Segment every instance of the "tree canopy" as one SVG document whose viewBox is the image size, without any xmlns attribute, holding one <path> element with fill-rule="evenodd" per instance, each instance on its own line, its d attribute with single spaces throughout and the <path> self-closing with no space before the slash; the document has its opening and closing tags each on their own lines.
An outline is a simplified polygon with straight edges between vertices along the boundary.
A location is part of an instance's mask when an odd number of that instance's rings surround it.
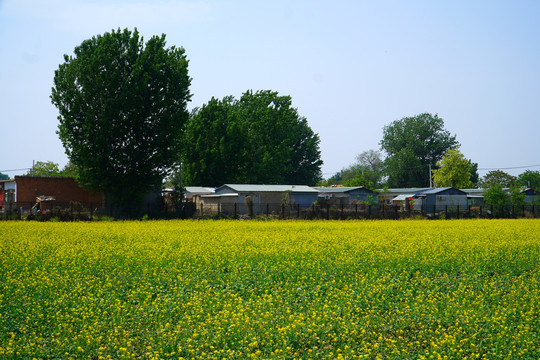
<svg viewBox="0 0 540 360">
<path fill-rule="evenodd" d="M 436 164 L 441 168 L 433 170 L 433 179 L 438 187 L 445 187 L 450 186 L 456 188 L 471 188 L 473 185 L 472 179 L 473 175 L 473 166 L 470 160 L 466 159 L 459 149 L 458 147 L 454 149 L 450 149 L 446 152 L 441 160 Z"/>
<path fill-rule="evenodd" d="M 148 192 L 154 186 L 160 184 L 164 176 L 178 160 L 181 144 L 181 135 L 189 114 L 186 109 L 190 96 L 189 87 L 191 80 L 188 75 L 188 63 L 183 48 L 166 47 L 165 35 L 153 37 L 145 43 L 137 30 L 119 29 L 84 41 L 74 49 L 74 56 L 64 55 L 64 61 L 55 72 L 51 98 L 53 103 L 59 110 L 58 134 L 70 160 L 77 167 L 80 182 L 88 188 L 103 191 L 110 201 L 126 201 L 136 199 Z"/>
<path fill-rule="evenodd" d="M 28 171 L 26 175 L 29 176 L 54 177 L 59 177 L 63 176 L 59 168 L 59 164 L 52 161 L 36 161 L 33 166 L 33 168 Z"/>
<path fill-rule="evenodd" d="M 362 186 L 373 189 L 382 185 L 383 169 L 383 162 L 381 152 L 371 149 L 361 153 L 356 156 L 356 162 L 346 168 L 343 169 L 333 176 L 326 180 L 320 182 L 320 186 L 328 186 L 340 184 L 347 186 Z"/>
<path fill-rule="evenodd" d="M 246 91 L 239 100 L 230 95 L 221 100 L 214 98 L 193 113 L 186 129 L 182 162 L 182 176 L 185 184 L 207 186 L 217 186 L 227 183 L 283 184 L 299 184 L 314 185 L 320 178 L 322 160 L 320 159 L 319 138 L 308 125 L 306 118 L 300 116 L 296 108 L 292 108 L 292 100 L 290 96 L 281 96 L 271 90 L 255 91 Z"/>
<path fill-rule="evenodd" d="M 537 191 L 540 191 L 540 171 L 538 171 L 526 170 L 526 171 L 518 175 L 517 180 L 517 184 L 518 186 L 531 188 Z"/>
<path fill-rule="evenodd" d="M 5 174 L 0 172 L 0 180 L 9 180 L 10 178 L 8 174 Z"/>
<path fill-rule="evenodd" d="M 424 113 L 413 117 L 406 117 L 395 121 L 383 128 L 383 137 L 380 142 L 381 148 L 387 155 L 385 162 L 385 170 L 388 177 L 388 186 L 393 187 L 423 187 L 429 185 L 429 164 L 434 165 L 442 159 L 444 153 L 448 150 L 456 147 L 458 143 L 455 136 L 445 129 L 443 119 L 428 113 Z"/>
<path fill-rule="evenodd" d="M 484 188 L 489 188 L 495 185 L 499 185 L 504 188 L 508 188 L 515 185 L 517 178 L 501 170 L 494 170 L 487 173 L 480 181 L 480 185 Z"/>
</svg>

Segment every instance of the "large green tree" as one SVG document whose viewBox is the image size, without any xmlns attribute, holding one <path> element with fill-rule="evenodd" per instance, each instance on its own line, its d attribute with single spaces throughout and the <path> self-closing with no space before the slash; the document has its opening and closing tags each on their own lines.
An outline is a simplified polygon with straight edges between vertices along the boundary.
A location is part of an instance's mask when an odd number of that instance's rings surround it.
<svg viewBox="0 0 540 360">
<path fill-rule="evenodd" d="M 433 170 L 433 179 L 438 187 L 444 187 L 450 186 L 456 188 L 470 188 L 474 185 L 472 181 L 473 175 L 473 166 L 470 160 L 466 159 L 464 155 L 460 151 L 458 147 L 447 151 L 439 162 L 437 162 L 438 169 Z"/>
<path fill-rule="evenodd" d="M 540 171 L 538 171 L 526 170 L 526 171 L 518 175 L 517 180 L 517 185 L 523 187 L 528 187 L 533 189 L 537 191 L 540 191 Z"/>
<path fill-rule="evenodd" d="M 432 115 L 427 112 L 413 117 L 406 117 L 395 121 L 383 128 L 383 137 L 380 143 L 381 149 L 386 152 L 385 167 L 388 178 L 388 187 L 424 187 L 429 185 L 429 165 L 434 165 L 441 160 L 446 151 L 458 146 L 457 137 L 444 128 L 444 120 L 436 115 Z"/>
<path fill-rule="evenodd" d="M 297 109 L 292 107 L 291 96 L 279 96 L 277 92 L 266 90 L 254 92 L 248 91 L 239 99 L 229 96 L 221 100 L 213 98 L 201 108 L 194 111 L 188 124 L 186 130 L 182 160 L 182 175 L 184 184 L 207 186 L 218 186 L 225 183 L 294 184 L 314 185 L 320 178 L 320 168 L 322 164 L 319 147 L 320 139 L 307 124 L 307 120 L 298 113 Z"/>
<path fill-rule="evenodd" d="M 5 174 L 4 174 L 0 172 L 0 180 L 8 180 L 10 179 L 9 175 Z"/>
<path fill-rule="evenodd" d="M 54 177 L 59 177 L 63 176 L 59 168 L 59 164 L 52 161 L 37 161 L 33 164 L 33 168 L 28 171 L 26 175 L 29 176 Z"/>
<path fill-rule="evenodd" d="M 483 188 L 487 188 L 491 187 L 495 185 L 499 185 L 504 188 L 508 188 L 516 184 L 517 178 L 501 170 L 494 170 L 489 172 L 480 180 L 480 184 Z"/>
<path fill-rule="evenodd" d="M 74 56 L 64 55 L 65 62 L 55 72 L 51 100 L 60 112 L 58 133 L 71 163 L 77 167 L 80 182 L 91 189 L 103 191 L 110 202 L 130 203 L 160 184 L 164 176 L 178 160 L 181 144 L 181 135 L 189 115 L 185 107 L 191 96 L 189 90 L 188 62 L 183 48 L 166 47 L 165 35 L 153 37 L 145 43 L 136 29 L 132 31 L 119 29 L 84 41 L 74 49 Z"/>
</svg>

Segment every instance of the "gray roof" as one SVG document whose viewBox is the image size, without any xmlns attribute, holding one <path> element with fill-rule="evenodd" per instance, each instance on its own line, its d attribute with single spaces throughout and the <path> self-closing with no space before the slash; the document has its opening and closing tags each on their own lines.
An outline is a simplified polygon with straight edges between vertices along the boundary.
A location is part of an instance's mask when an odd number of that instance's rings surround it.
<svg viewBox="0 0 540 360">
<path fill-rule="evenodd" d="M 372 192 L 373 191 L 361 186 L 357 187 L 320 187 L 315 189 L 322 193 L 343 193 L 359 189 L 364 189 L 370 192 Z"/>
<path fill-rule="evenodd" d="M 454 190 L 463 193 L 463 195 L 467 195 L 466 194 L 464 191 L 451 187 L 445 187 L 441 188 L 435 188 L 422 191 L 419 192 L 414 195 L 428 195 L 437 194 L 450 190 Z"/>
<path fill-rule="evenodd" d="M 210 187 L 189 186 L 188 186 L 184 189 L 186 189 L 186 192 L 193 194 L 211 194 L 215 193 L 215 189 Z"/>
<path fill-rule="evenodd" d="M 305 185 L 265 185 L 243 184 L 226 184 L 216 189 L 216 192 L 219 192 L 222 188 L 227 187 L 236 192 L 286 192 L 290 191 L 294 193 L 319 193 L 315 189 Z"/>
<path fill-rule="evenodd" d="M 378 189 L 383 195 L 386 194 L 390 195 L 393 194 L 397 195 L 402 194 L 406 194 L 417 193 L 421 191 L 429 190 L 431 188 L 390 188 L 385 190 L 383 189 Z"/>
</svg>

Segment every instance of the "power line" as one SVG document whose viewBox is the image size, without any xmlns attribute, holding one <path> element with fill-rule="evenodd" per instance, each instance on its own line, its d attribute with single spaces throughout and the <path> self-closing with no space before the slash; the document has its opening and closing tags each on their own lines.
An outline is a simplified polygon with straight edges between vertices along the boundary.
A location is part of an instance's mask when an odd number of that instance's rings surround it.
<svg viewBox="0 0 540 360">
<path fill-rule="evenodd" d="M 506 167 L 484 168 L 478 168 L 477 170 L 487 171 L 504 170 L 518 169 L 527 168 L 540 167 L 540 164 L 536 164 L 534 165 L 517 166 L 513 167 Z M 413 167 L 401 168 L 399 170 L 403 171 L 410 170 L 414 170 L 428 167 L 428 165 L 421 165 Z M 343 169 L 336 172 L 328 172 L 322 173 L 323 175 L 336 174 L 346 169 L 346 168 Z"/>
<path fill-rule="evenodd" d="M 4 170 L 0 170 L 0 172 L 12 172 L 19 171 L 30 170 L 33 168 L 21 168 L 23 169 L 18 169 Z"/>
<path fill-rule="evenodd" d="M 540 164 L 535 164 L 537 165 L 518 166 L 514 167 L 509 167 L 491 168 L 478 168 L 478 170 L 503 170 L 516 169 L 527 168 L 536 167 L 540 167 Z"/>
</svg>

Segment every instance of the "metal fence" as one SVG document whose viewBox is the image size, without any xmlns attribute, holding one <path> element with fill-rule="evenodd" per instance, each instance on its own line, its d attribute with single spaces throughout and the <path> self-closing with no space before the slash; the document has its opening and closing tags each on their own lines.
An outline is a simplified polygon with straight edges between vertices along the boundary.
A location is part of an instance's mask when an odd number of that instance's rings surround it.
<svg viewBox="0 0 540 360">
<path fill-rule="evenodd" d="M 540 209 L 537 205 L 501 206 L 438 206 L 413 208 L 396 205 L 369 205 L 363 204 L 341 205 L 318 205 L 302 206 L 298 204 L 291 205 L 282 203 L 268 203 L 251 206 L 242 203 L 218 204 L 202 204 L 197 206 L 193 203 L 188 202 L 174 206 L 170 204 L 141 204 L 131 218 L 139 218 L 143 216 L 158 219 L 187 218 L 208 219 L 212 218 L 251 219 L 263 218 L 274 219 L 318 219 L 335 220 L 358 219 L 395 219 L 418 218 L 442 219 L 481 218 L 540 218 Z M 115 211 L 119 206 L 104 207 L 102 203 L 60 202 L 53 201 L 41 203 L 39 207 L 34 203 L 9 203 L 0 208 L 0 219 L 37 220 L 46 221 L 50 220 L 71 221 L 99 220 L 105 217 L 114 218 L 120 218 Z"/>
<path fill-rule="evenodd" d="M 267 218 L 290 219 L 325 219 L 329 220 L 364 219 L 399 219 L 425 217 L 432 219 L 486 218 L 516 218 L 521 217 L 536 218 L 540 217 L 540 210 L 536 205 L 506 206 L 470 206 L 464 207 L 447 205 L 443 206 L 422 206 L 418 208 L 404 207 L 397 205 L 369 205 L 363 204 L 341 205 L 334 206 L 313 204 L 309 206 L 293 205 L 270 203 L 250 207 L 243 204 L 234 203 L 232 204 L 201 204 L 197 206 L 194 216 L 198 218 Z"/>
</svg>

